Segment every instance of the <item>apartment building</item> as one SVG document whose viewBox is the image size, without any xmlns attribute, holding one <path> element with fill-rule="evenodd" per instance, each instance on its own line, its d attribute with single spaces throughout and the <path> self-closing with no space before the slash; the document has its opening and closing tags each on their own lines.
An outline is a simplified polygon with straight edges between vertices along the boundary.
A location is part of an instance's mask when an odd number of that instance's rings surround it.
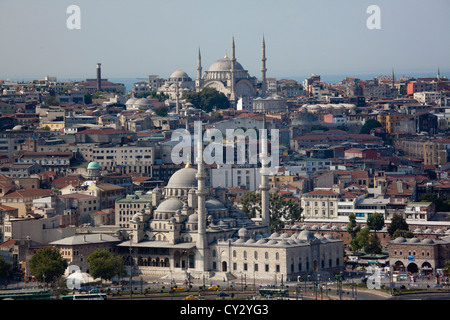
<svg viewBox="0 0 450 320">
<path fill-rule="evenodd" d="M 122 145 L 124 146 L 109 145 L 103 146 L 95 144 L 84 144 L 82 145 L 78 145 L 78 151 L 85 161 L 92 162 L 97 162 L 100 166 L 102 170 L 116 171 L 118 169 L 123 173 L 127 173 L 134 172 L 147 175 L 151 173 L 151 166 L 155 164 L 156 152 L 156 147 L 153 145 L 144 146 L 132 145 Z"/>
</svg>

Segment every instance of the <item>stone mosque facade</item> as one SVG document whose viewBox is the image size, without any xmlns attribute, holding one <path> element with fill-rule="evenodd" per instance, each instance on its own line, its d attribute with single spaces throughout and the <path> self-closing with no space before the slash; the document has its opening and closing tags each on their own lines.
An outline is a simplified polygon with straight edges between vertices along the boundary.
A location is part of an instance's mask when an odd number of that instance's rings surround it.
<svg viewBox="0 0 450 320">
<path fill-rule="evenodd" d="M 197 72 L 197 78 L 194 82 L 185 71 L 178 69 L 167 79 L 163 85 L 158 88 L 158 91 L 169 95 L 172 100 L 180 99 L 185 92 L 196 91 L 198 92 L 205 88 L 213 88 L 222 93 L 227 97 L 232 105 L 235 105 L 240 98 L 261 96 L 265 96 L 267 92 L 266 67 L 265 46 L 264 37 L 262 44 L 262 77 L 260 89 L 258 91 L 258 81 L 257 77 L 251 76 L 247 70 L 237 61 L 235 53 L 235 44 L 233 36 L 232 43 L 231 58 L 226 54 L 223 58 L 212 63 L 208 70 L 203 73 L 200 48 L 198 53 Z"/>
<path fill-rule="evenodd" d="M 204 88 L 211 87 L 225 94 L 232 104 L 236 104 L 238 99 L 244 97 L 255 97 L 258 93 L 258 81 L 256 77 L 252 77 L 246 69 L 237 61 L 235 53 L 235 47 L 234 36 L 232 42 L 232 54 L 230 59 L 226 53 L 224 58 L 215 61 L 206 72 L 202 74 L 201 56 L 200 49 L 198 55 L 196 89 L 198 92 Z M 265 54 L 265 43 L 263 37 L 262 50 L 262 61 L 263 65 L 262 70 L 262 80 L 263 86 L 261 89 L 261 93 L 266 91 L 266 72 L 267 70 L 265 66 L 266 59 Z"/>
<path fill-rule="evenodd" d="M 127 266 L 132 258 L 133 274 L 181 279 L 189 277 L 212 279 L 237 279 L 244 275 L 249 279 L 272 281 L 284 279 L 292 279 L 316 272 L 333 274 L 341 271 L 343 267 L 343 241 L 326 236 L 315 235 L 307 230 L 289 235 L 285 233 L 270 233 L 268 176 L 263 174 L 260 187 L 261 197 L 261 219 L 257 222 L 250 219 L 230 202 L 224 188 L 211 188 L 208 183 L 200 150 L 197 159 L 197 169 L 188 165 L 174 173 L 165 187 L 158 187 L 147 193 L 130 195 L 116 201 L 115 214 L 116 223 L 120 228 L 124 240 L 116 247 L 118 253 L 124 255 Z"/>
</svg>

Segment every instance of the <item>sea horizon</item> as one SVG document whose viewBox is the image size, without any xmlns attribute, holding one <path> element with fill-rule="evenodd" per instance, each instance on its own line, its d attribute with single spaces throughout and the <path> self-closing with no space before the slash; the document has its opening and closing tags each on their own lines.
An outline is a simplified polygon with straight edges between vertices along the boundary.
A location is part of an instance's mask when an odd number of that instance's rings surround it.
<svg viewBox="0 0 450 320">
<path fill-rule="evenodd" d="M 356 74 L 352 74 L 318 74 L 323 82 L 332 84 L 336 84 L 347 78 L 356 78 L 362 80 L 370 80 L 380 76 L 391 76 L 391 74 L 374 73 Z M 102 78 L 115 83 L 120 83 L 125 85 L 127 93 L 131 91 L 135 83 L 143 81 L 147 81 L 148 77 L 142 76 L 124 76 L 122 77 L 106 77 Z M 419 78 L 424 77 L 436 77 L 437 72 L 412 72 L 409 74 L 395 74 L 396 79 L 407 77 Z M 9 81 L 15 83 L 21 83 L 36 80 L 42 80 L 47 76 L 35 77 L 26 76 L 28 77 L 6 77 L 0 78 L 0 80 Z M 57 81 L 72 82 L 83 81 L 87 79 L 92 79 L 92 77 L 76 77 L 66 76 L 60 78 L 56 75 Z M 273 77 L 279 80 L 284 79 L 294 80 L 300 83 L 307 78 L 311 76 L 311 74 L 307 75 Z M 48 76 L 52 78 L 56 76 Z M 441 77 L 443 75 L 441 70 Z"/>
</svg>

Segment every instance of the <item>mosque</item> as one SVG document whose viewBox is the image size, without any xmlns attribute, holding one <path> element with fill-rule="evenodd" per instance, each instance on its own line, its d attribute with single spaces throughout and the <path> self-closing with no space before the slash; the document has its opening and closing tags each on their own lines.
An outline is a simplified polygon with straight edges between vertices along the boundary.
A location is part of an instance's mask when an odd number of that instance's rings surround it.
<svg viewBox="0 0 450 320">
<path fill-rule="evenodd" d="M 127 266 L 132 260 L 133 274 L 181 279 L 190 277 L 212 279 L 237 279 L 244 275 L 250 279 L 271 281 L 291 278 L 316 272 L 333 274 L 340 272 L 343 267 L 343 241 L 327 236 L 314 235 L 310 230 L 299 230 L 291 234 L 270 233 L 269 200 L 269 189 L 268 176 L 264 173 L 259 190 L 261 194 L 261 217 L 257 220 L 251 220 L 230 202 L 224 188 L 211 188 L 207 179 L 200 147 L 196 159 L 197 169 L 188 165 L 174 173 L 165 187 L 153 189 L 146 194 L 134 194 L 117 200 L 115 205 L 116 225 L 120 226 L 125 238 L 117 247 L 117 252 L 125 257 Z M 263 161 L 261 170 L 268 168 Z"/>
<path fill-rule="evenodd" d="M 249 97 L 264 96 L 267 91 L 266 66 L 265 45 L 264 36 L 262 42 L 262 74 L 261 87 L 258 91 L 258 79 L 250 75 L 248 71 L 237 61 L 235 53 L 235 42 L 233 37 L 232 42 L 231 59 L 226 53 L 224 57 L 212 63 L 208 70 L 203 73 L 200 48 L 198 53 L 197 72 L 197 78 L 194 82 L 185 71 L 178 69 L 166 80 L 165 84 L 158 88 L 158 91 L 169 95 L 174 100 L 182 96 L 184 92 L 194 91 L 198 92 L 205 88 L 214 88 L 220 92 L 224 93 L 229 100 L 231 105 L 235 105 L 240 98 Z"/>
</svg>

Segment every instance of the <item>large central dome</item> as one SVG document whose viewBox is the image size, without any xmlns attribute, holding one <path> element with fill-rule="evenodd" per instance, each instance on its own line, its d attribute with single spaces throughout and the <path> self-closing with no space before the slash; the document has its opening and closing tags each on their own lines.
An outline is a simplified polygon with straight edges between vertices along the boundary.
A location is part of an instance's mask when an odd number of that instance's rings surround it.
<svg viewBox="0 0 450 320">
<path fill-rule="evenodd" d="M 184 168 L 175 172 L 171 177 L 167 185 L 167 188 L 193 188 L 191 187 L 197 188 L 198 182 L 196 178 L 197 170 L 193 168 Z"/>
<path fill-rule="evenodd" d="M 213 72 L 224 71 L 228 72 L 231 71 L 232 61 L 226 56 L 223 58 L 218 60 L 211 65 L 208 71 Z M 236 61 L 235 66 L 235 70 L 238 71 L 243 71 L 244 69 L 240 63 Z"/>
</svg>

